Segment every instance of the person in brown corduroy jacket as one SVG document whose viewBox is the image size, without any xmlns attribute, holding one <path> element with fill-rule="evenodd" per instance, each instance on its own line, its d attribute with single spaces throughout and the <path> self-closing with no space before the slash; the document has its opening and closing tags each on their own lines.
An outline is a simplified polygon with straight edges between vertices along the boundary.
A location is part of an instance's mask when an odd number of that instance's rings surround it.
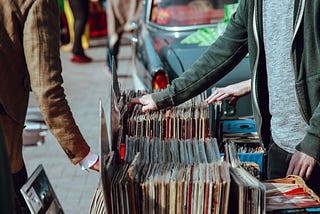
<svg viewBox="0 0 320 214">
<path fill-rule="evenodd" d="M 83 169 L 89 169 L 98 170 L 99 166 L 98 156 L 92 153 L 89 146 L 83 137 L 75 121 L 65 96 L 64 89 L 62 86 L 63 80 L 61 73 L 62 69 L 60 57 L 60 16 L 58 1 L 48 0 L 0 0 L 0 103 L 0 123 L 2 128 L 8 156 L 9 160 L 14 189 L 17 197 L 16 204 L 19 208 L 25 205 L 20 189 L 27 180 L 27 174 L 23 159 L 22 146 L 22 136 L 28 104 L 29 96 L 31 89 L 38 103 L 46 124 L 61 146 L 63 150 L 73 164 L 80 164 Z M 18 210 L 15 213 L 23 212 Z"/>
</svg>

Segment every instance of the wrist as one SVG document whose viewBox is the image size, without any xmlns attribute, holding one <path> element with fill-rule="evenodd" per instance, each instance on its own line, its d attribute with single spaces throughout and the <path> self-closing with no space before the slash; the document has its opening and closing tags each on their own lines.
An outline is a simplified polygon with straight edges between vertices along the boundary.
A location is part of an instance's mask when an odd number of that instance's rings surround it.
<svg viewBox="0 0 320 214">
<path fill-rule="evenodd" d="M 80 166 L 82 170 L 86 170 L 92 167 L 98 160 L 98 155 L 95 154 L 90 151 L 86 157 L 82 160 L 79 163 Z"/>
</svg>

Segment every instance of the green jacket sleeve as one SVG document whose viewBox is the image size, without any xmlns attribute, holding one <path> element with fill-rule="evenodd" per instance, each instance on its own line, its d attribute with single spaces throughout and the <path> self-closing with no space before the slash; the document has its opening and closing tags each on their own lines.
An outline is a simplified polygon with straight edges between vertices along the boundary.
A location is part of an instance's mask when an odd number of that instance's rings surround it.
<svg viewBox="0 0 320 214">
<path fill-rule="evenodd" d="M 223 35 L 216 40 L 199 59 L 194 62 L 188 70 L 179 77 L 172 81 L 172 83 L 164 90 L 160 92 L 152 94 L 152 97 L 156 104 L 158 109 L 160 109 L 179 104 L 199 94 L 207 89 L 222 78 L 234 68 L 248 53 L 248 42 L 246 24 L 243 14 L 245 11 L 245 3 L 240 3 L 236 12 L 232 17 Z"/>
<path fill-rule="evenodd" d="M 320 115 L 320 103 L 313 113 L 310 120 L 309 121 L 309 127 L 305 136 L 303 140 L 296 147 L 297 150 L 309 155 L 316 159 L 320 164 Z"/>
</svg>

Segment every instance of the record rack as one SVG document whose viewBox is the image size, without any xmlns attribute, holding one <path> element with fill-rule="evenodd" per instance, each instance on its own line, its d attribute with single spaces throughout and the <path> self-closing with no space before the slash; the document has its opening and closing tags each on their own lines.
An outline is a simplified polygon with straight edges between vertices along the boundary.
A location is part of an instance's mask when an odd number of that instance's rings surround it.
<svg viewBox="0 0 320 214">
<path fill-rule="evenodd" d="M 141 96 L 142 92 L 129 90 L 120 92 L 117 82 L 114 78 L 111 88 L 111 101 L 105 112 L 104 108 L 100 102 L 100 181 L 91 204 L 90 213 L 132 213 L 173 214 L 178 213 L 189 214 L 208 213 L 221 214 L 238 213 L 242 214 L 279 213 L 293 213 L 320 212 L 319 198 L 306 186 L 302 179 L 293 176 L 277 180 L 261 181 L 261 172 L 263 163 L 262 159 L 265 152 L 257 137 L 251 118 L 244 118 L 234 121 L 223 121 L 218 117 L 219 105 L 209 105 L 204 102 L 206 94 L 201 94 L 177 106 L 157 111 L 142 113 L 140 105 L 130 106 L 130 100 L 134 97 Z M 306 203 L 296 203 L 297 199 L 302 199 Z"/>
</svg>

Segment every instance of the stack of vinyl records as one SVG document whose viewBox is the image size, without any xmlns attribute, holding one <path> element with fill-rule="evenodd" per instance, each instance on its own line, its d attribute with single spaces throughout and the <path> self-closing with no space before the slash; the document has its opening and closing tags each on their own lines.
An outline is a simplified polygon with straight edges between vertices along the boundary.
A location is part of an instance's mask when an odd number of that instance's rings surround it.
<svg viewBox="0 0 320 214">
<path fill-rule="evenodd" d="M 235 143 L 229 140 L 224 146 L 225 148 L 224 159 L 230 166 L 231 184 L 230 189 L 229 210 L 228 208 L 229 213 L 266 213 L 265 202 L 265 194 L 266 196 L 265 186 L 255 177 L 244 168 L 242 166 L 237 151 Z"/>
<path fill-rule="evenodd" d="M 259 180 L 262 180 L 262 173 L 264 158 L 265 153 L 263 148 L 260 143 L 255 142 L 255 141 L 251 142 L 246 140 L 245 142 L 239 141 L 234 141 L 231 139 L 225 139 L 225 141 L 223 142 L 225 153 L 228 153 L 226 146 L 227 145 L 231 143 L 235 146 L 234 147 L 233 149 L 237 152 L 237 156 L 240 160 L 239 165 L 243 168 L 247 170 L 248 172 Z"/>
<path fill-rule="evenodd" d="M 111 213 L 227 213 L 230 181 L 228 166 L 223 162 L 220 164 L 215 163 L 209 164 L 194 164 L 190 165 L 175 163 L 162 164 L 158 163 L 147 164 L 141 158 L 140 153 L 137 153 L 131 162 L 121 165 L 116 165 L 115 157 L 112 153 L 107 163 L 107 183 L 106 188 L 109 190 L 107 195 L 107 210 Z"/>
<path fill-rule="evenodd" d="M 130 118 L 128 133 L 127 135 L 141 137 L 139 136 L 157 137 L 161 139 L 167 139 L 171 138 L 176 139 L 202 139 L 210 135 L 209 130 L 209 120 L 210 116 L 209 111 L 209 105 L 202 100 L 206 97 L 202 94 L 176 107 L 166 110 L 152 112 L 145 114 L 140 114 L 141 106 L 136 105 Z"/>
<path fill-rule="evenodd" d="M 222 158 L 217 139 L 211 136 L 210 128 L 212 112 L 208 104 L 203 101 L 207 97 L 202 94 L 178 106 L 163 110 L 146 113 L 141 113 L 141 106 L 137 105 L 132 108 L 129 104 L 130 98 L 140 96 L 140 92 L 126 91 L 120 93 L 112 90 L 112 100 L 109 115 L 111 119 L 111 125 L 107 134 L 100 134 L 110 136 L 109 140 L 101 140 L 101 149 L 101 183 L 105 209 L 105 213 L 232 213 L 236 210 L 243 208 L 243 214 L 248 210 L 252 213 L 264 213 L 264 193 L 263 184 L 238 164 L 234 162 L 237 152 L 234 145 L 228 149 L 229 153 Z M 251 204 L 249 209 L 245 203 Z"/>
<path fill-rule="evenodd" d="M 264 147 L 259 140 L 258 134 L 257 134 L 253 117 L 246 117 L 229 119 L 225 119 L 221 120 L 221 130 L 222 134 L 221 135 L 223 139 L 222 144 L 226 142 L 231 141 L 235 143 L 237 152 L 239 157 L 241 161 L 242 166 L 245 168 L 258 179 L 261 180 L 263 176 L 264 163 L 264 159 L 266 152 Z"/>
<path fill-rule="evenodd" d="M 320 200 L 318 196 L 309 188 L 307 186 L 302 178 L 294 175 L 290 175 L 285 178 L 274 179 L 270 180 L 262 181 L 266 187 L 266 207 L 268 213 L 320 213 Z"/>
<path fill-rule="evenodd" d="M 224 213 L 265 213 L 274 210 L 266 205 L 266 187 L 257 177 L 257 165 L 250 162 L 243 163 L 239 157 L 241 153 L 255 153 L 259 151 L 259 145 L 257 139 L 242 133 L 238 136 L 224 130 L 225 138 L 222 143 L 216 134 L 221 132 L 218 122 L 219 118 L 219 108 L 210 106 L 204 102 L 205 94 L 200 95 L 178 106 L 163 110 L 146 113 L 142 113 L 140 105 L 130 106 L 131 98 L 140 96 L 142 92 L 128 91 L 121 92 L 117 83 L 116 75 L 113 75 L 113 84 L 111 88 L 111 104 L 108 108 L 106 116 L 100 102 L 100 167 L 101 179 L 91 205 L 90 213 L 187 213 Z M 226 128 L 236 126 L 249 128 L 251 133 L 250 126 L 239 125 L 238 121 L 231 124 Z"/>
<path fill-rule="evenodd" d="M 228 144 L 228 154 L 225 155 L 225 160 L 221 160 L 219 152 L 216 152 L 218 148 L 216 141 L 212 141 L 212 152 L 204 153 L 205 159 L 212 162 L 202 162 L 200 158 L 192 164 L 182 163 L 180 159 L 157 162 L 155 159 L 143 157 L 140 152 L 136 153 L 131 161 L 126 162 L 132 158 L 125 157 L 125 163 L 121 164 L 117 163 L 115 152 L 110 152 L 105 166 L 106 172 L 105 176 L 106 182 L 105 188 L 108 190 L 106 195 L 106 201 L 108 213 L 265 213 L 265 189 L 263 184 L 239 165 L 240 162 L 232 143 Z"/>
</svg>

